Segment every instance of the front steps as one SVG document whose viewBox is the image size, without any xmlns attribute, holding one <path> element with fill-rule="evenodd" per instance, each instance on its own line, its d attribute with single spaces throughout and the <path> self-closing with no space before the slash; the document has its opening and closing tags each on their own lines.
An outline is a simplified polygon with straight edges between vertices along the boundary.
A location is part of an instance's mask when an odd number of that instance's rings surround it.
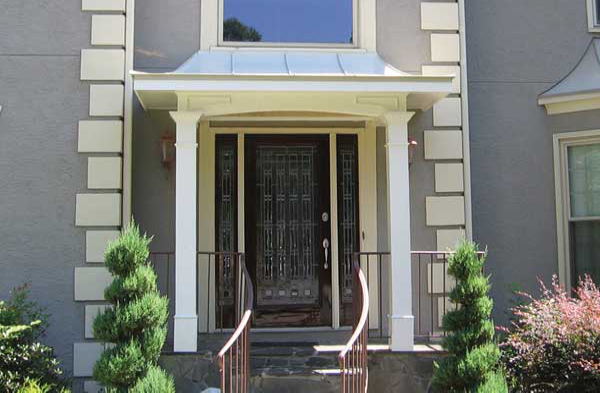
<svg viewBox="0 0 600 393">
<path fill-rule="evenodd" d="M 340 342 L 345 342 L 347 333 L 339 333 L 332 335 L 327 332 L 318 332 L 301 336 L 291 333 L 253 333 L 250 364 L 251 368 L 250 393 L 331 393 L 340 391 L 340 377 L 337 357 L 341 348 Z M 443 355 L 436 347 L 416 346 L 414 352 L 402 353 L 391 353 L 381 346 L 372 346 L 378 350 L 369 352 L 369 391 L 379 393 L 398 392 L 419 393 L 428 391 L 433 369 L 433 362 L 440 359 Z M 209 340 L 199 340 L 199 348 L 203 348 L 199 353 L 189 354 L 164 353 L 159 364 L 175 377 L 177 393 L 200 393 L 209 388 L 219 388 L 219 372 L 215 361 L 215 357 L 228 335 L 211 335 Z"/>
</svg>

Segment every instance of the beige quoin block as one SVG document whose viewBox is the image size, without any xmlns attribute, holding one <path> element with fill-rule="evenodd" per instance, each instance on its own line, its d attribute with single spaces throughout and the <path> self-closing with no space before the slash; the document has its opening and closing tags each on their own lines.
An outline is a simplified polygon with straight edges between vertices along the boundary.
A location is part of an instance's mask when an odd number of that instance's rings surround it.
<svg viewBox="0 0 600 393">
<path fill-rule="evenodd" d="M 460 43 L 459 34 L 431 34 L 431 57 L 433 62 L 460 62 Z"/>
<path fill-rule="evenodd" d="M 93 45 L 106 45 L 125 46 L 125 15 L 92 15 L 91 43 Z"/>
<path fill-rule="evenodd" d="M 443 2 L 439 3 L 431 3 L 425 2 L 421 4 L 421 28 L 424 30 L 459 30 L 459 12 L 458 3 L 447 3 Z"/>
<path fill-rule="evenodd" d="M 451 93 L 458 94 L 461 92 L 461 83 L 460 66 L 430 65 L 422 65 L 422 74 L 426 76 L 443 76 L 454 75 L 454 81 L 453 79 L 452 89 Z"/>
<path fill-rule="evenodd" d="M 82 0 L 82 11 L 113 11 L 126 12 L 126 0 Z"/>
<path fill-rule="evenodd" d="M 435 192 L 463 192 L 464 190 L 463 163 L 443 163 L 441 164 L 435 164 Z"/>
<path fill-rule="evenodd" d="M 461 98 L 457 97 L 452 97 L 448 98 L 444 98 L 433 105 L 433 125 L 437 127 L 459 127 L 462 123 Z"/>
<path fill-rule="evenodd" d="M 462 131 L 458 130 L 445 130 L 435 131 L 431 131 L 424 131 L 424 151 L 425 159 L 436 159 L 440 160 L 445 159 L 463 159 Z"/>
<path fill-rule="evenodd" d="M 121 194 L 105 193 L 107 194 L 76 194 L 76 226 L 121 226 Z"/>
<path fill-rule="evenodd" d="M 438 294 L 449 293 L 454 287 L 456 282 L 455 279 L 448 274 L 448 263 L 438 262 L 434 263 L 429 263 L 427 266 L 427 285 L 429 294 Z M 433 271 L 433 277 L 431 276 Z"/>
<path fill-rule="evenodd" d="M 104 290 L 112 282 L 112 276 L 106 268 L 102 267 L 75 267 L 74 286 L 74 301 L 104 301 Z"/>
<path fill-rule="evenodd" d="M 437 251 L 453 251 L 460 242 L 466 239 L 466 234 L 464 229 L 441 229 L 436 231 L 437 245 Z"/>
<path fill-rule="evenodd" d="M 444 196 L 442 197 L 426 197 L 426 222 L 428 226 L 440 226 L 461 225 L 465 225 L 464 204 L 464 196 Z"/>
<path fill-rule="evenodd" d="M 92 377 L 93 366 L 105 349 L 105 345 L 102 343 L 74 343 L 73 358 L 73 377 Z"/>
<path fill-rule="evenodd" d="M 86 233 L 86 263 L 104 263 L 104 254 L 109 242 L 116 240 L 121 232 L 115 230 L 88 230 Z"/>
<path fill-rule="evenodd" d="M 84 325 L 85 337 L 87 339 L 94 339 L 93 330 L 93 323 L 95 319 L 98 315 L 103 313 L 107 308 L 112 307 L 109 305 L 86 305 L 85 308 L 85 327 Z"/>
<path fill-rule="evenodd" d="M 122 166 L 122 161 L 121 157 L 88 157 L 88 189 L 122 189 L 122 174 L 121 170 Z"/>
<path fill-rule="evenodd" d="M 80 76 L 81 80 L 115 80 L 124 81 L 125 69 L 125 53 L 124 49 L 83 49 L 81 52 L 81 65 Z"/>
<path fill-rule="evenodd" d="M 122 138 L 123 122 L 118 120 L 83 120 L 79 122 L 78 148 L 78 152 L 83 153 L 122 153 Z"/>
<path fill-rule="evenodd" d="M 104 392 L 102 387 L 98 382 L 89 380 L 88 381 L 84 381 L 84 392 L 87 393 L 100 393 Z"/>
<path fill-rule="evenodd" d="M 123 108 L 124 86 L 119 84 L 120 85 L 90 85 L 90 108 L 89 112 L 90 116 L 123 116 Z"/>
</svg>

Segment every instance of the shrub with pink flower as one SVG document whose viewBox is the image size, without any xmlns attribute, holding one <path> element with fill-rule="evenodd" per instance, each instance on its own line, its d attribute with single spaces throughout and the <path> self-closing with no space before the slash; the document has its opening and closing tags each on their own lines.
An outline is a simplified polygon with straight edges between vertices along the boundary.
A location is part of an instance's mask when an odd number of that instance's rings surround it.
<svg viewBox="0 0 600 393">
<path fill-rule="evenodd" d="M 507 334 L 506 341 L 502 344 L 503 358 L 508 377 L 514 390 L 520 392 L 600 392 L 600 292 L 589 276 L 582 277 L 571 298 L 559 284 L 555 275 L 553 279 L 552 288 L 548 289 L 540 280 L 542 295 L 538 300 L 527 294 L 521 294 L 529 300 L 528 304 L 518 306 L 512 309 L 515 319 L 511 328 L 498 328 Z"/>
</svg>

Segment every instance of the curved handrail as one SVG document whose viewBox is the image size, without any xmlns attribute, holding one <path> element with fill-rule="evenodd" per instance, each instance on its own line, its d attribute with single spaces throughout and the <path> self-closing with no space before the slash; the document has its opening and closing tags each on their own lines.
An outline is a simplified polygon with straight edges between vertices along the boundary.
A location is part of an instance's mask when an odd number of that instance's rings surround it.
<svg viewBox="0 0 600 393">
<path fill-rule="evenodd" d="M 249 335 L 254 298 L 254 293 L 250 275 L 246 267 L 243 254 L 239 254 L 238 261 L 241 270 L 240 281 L 241 299 L 245 299 L 245 304 L 244 311 L 236 328 L 233 334 L 217 354 L 221 376 L 221 392 L 242 392 L 244 393 L 248 391 L 249 347 Z M 226 377 L 226 369 L 227 355 L 229 355 L 229 381 Z M 235 376 L 234 373 L 234 363 L 235 365 Z M 226 389 L 229 385 L 230 389 Z"/>
<path fill-rule="evenodd" d="M 361 312 L 360 317 L 356 323 L 351 337 L 338 356 L 342 378 L 341 389 L 342 393 L 348 391 L 357 392 L 361 391 L 366 393 L 368 382 L 367 351 L 368 328 L 369 298 L 367 280 L 360 266 L 357 253 L 355 254 L 354 265 L 354 269 L 357 275 L 361 294 L 360 300 Z M 350 355 L 350 365 L 350 372 L 347 367 L 347 356 Z M 345 375 L 350 375 L 348 381 Z"/>
</svg>

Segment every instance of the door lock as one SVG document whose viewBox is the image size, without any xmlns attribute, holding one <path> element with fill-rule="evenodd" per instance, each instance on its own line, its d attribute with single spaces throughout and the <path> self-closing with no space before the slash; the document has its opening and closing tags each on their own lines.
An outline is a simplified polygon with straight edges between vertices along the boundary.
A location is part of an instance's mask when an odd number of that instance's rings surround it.
<svg viewBox="0 0 600 393">
<path fill-rule="evenodd" d="M 324 255 L 325 259 L 324 268 L 327 269 L 328 269 L 328 255 L 329 245 L 329 241 L 326 237 L 323 241 Z"/>
</svg>

